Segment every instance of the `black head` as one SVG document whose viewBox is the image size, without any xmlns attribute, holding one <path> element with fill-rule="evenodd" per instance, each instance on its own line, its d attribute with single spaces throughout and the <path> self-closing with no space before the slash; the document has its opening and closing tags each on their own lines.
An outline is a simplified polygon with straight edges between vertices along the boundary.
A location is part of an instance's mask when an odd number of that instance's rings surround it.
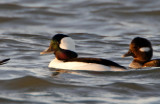
<svg viewBox="0 0 160 104">
<path fill-rule="evenodd" d="M 64 49 L 69 49 L 67 50 L 75 49 L 75 45 L 73 40 L 68 36 L 63 34 L 57 34 L 53 36 L 51 40 L 49 48 L 40 53 L 41 54 L 46 54 L 53 53 L 59 50 Z"/>
<path fill-rule="evenodd" d="M 61 40 L 65 37 L 69 37 L 69 36 L 62 34 L 57 34 L 53 36 L 52 39 L 53 41 L 57 41 L 60 45 Z"/>
</svg>

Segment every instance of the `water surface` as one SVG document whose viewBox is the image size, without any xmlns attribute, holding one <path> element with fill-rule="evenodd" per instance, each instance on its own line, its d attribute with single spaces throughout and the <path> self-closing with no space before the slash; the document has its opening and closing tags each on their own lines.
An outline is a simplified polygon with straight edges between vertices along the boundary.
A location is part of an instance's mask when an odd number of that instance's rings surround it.
<svg viewBox="0 0 160 104">
<path fill-rule="evenodd" d="M 33 0 L 0 0 L 0 51 L 1 59 L 7 58 L 11 58 L 8 64 L 0 66 L 0 103 L 3 104 L 76 104 L 159 104 L 160 100 L 160 80 L 159 82 L 160 74 L 160 68 L 149 68 L 138 70 L 133 70 L 121 72 L 101 72 L 79 71 L 64 71 L 56 72 L 47 68 L 48 64 L 54 57 L 54 55 L 50 55 L 40 56 L 40 52 L 48 47 L 51 37 L 57 33 L 63 33 L 67 34 L 75 40 L 77 53 L 82 57 L 88 57 L 105 58 L 116 62 L 127 67 L 132 59 L 131 57 L 127 58 L 120 58 L 128 49 L 128 45 L 133 38 L 138 36 L 146 38 L 152 42 L 154 51 L 154 58 L 160 57 L 160 33 L 160 23 L 159 25 L 160 17 L 160 1 L 156 0 L 91 0 Z"/>
</svg>

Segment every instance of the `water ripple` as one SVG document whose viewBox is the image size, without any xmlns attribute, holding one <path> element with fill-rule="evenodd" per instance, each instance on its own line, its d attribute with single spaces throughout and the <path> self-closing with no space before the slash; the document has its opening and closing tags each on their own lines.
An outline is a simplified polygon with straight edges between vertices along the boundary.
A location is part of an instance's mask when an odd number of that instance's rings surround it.
<svg viewBox="0 0 160 104">
<path fill-rule="evenodd" d="M 52 55 L 40 56 L 40 52 L 49 46 L 49 42 L 53 35 L 57 33 L 65 33 L 72 37 L 76 43 L 76 51 L 80 57 L 90 57 L 105 58 L 116 62 L 127 67 L 133 58 L 130 57 L 121 59 L 121 55 L 128 51 L 130 41 L 135 37 L 140 36 L 148 39 L 152 42 L 154 51 L 154 58 L 160 57 L 159 53 L 160 49 L 159 35 L 160 31 L 159 17 L 160 13 L 159 0 L 128 0 L 130 1 L 122 0 L 91 0 L 76 0 L 78 1 L 70 0 L 66 1 L 66 0 L 23 0 L 1 0 L 0 3 L 0 45 L 1 59 L 10 58 L 12 59 L 5 65 L 1 65 L 0 72 L 0 102 L 7 104 L 15 103 L 30 104 L 61 104 L 74 103 L 78 104 L 82 103 L 91 104 L 89 103 L 95 104 L 99 103 L 103 104 L 110 103 L 115 104 L 119 103 L 128 104 L 144 104 L 159 103 L 159 75 L 160 73 L 159 68 L 146 68 L 138 70 L 130 69 L 128 71 L 118 72 L 102 72 L 80 71 L 69 71 L 55 72 L 58 70 L 49 70 L 48 67 L 49 62 L 56 56 Z"/>
</svg>

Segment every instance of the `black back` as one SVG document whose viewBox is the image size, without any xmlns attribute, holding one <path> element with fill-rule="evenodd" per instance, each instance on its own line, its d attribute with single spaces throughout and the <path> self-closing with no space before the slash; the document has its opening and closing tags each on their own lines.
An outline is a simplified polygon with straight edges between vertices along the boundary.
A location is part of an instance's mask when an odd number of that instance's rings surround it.
<svg viewBox="0 0 160 104">
<path fill-rule="evenodd" d="M 126 69 L 126 68 L 112 61 L 106 59 L 94 58 L 72 58 L 74 59 L 65 60 L 65 62 L 80 62 L 91 63 L 100 64 L 106 66 L 113 66 L 122 68 Z"/>
</svg>

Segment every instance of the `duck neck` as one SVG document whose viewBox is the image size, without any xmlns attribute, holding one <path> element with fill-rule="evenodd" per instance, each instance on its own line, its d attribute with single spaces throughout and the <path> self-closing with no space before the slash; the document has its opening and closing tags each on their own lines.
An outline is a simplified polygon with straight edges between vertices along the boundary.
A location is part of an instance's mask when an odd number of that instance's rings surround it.
<svg viewBox="0 0 160 104">
<path fill-rule="evenodd" d="M 58 47 L 54 47 L 54 53 L 55 55 L 61 53 L 62 51 L 62 49 L 61 48 L 57 46 Z"/>
<path fill-rule="evenodd" d="M 149 61 L 143 60 L 138 60 L 134 59 L 130 64 L 129 67 L 139 69 L 137 68 L 142 68 L 145 63 Z"/>
<path fill-rule="evenodd" d="M 54 44 L 54 46 L 53 44 L 51 48 L 55 51 L 53 52 L 56 52 L 63 50 L 59 47 L 59 45 L 58 44 Z"/>
<path fill-rule="evenodd" d="M 54 53 L 57 59 L 60 60 L 64 60 L 68 59 L 68 57 L 65 52 L 61 49 L 58 50 L 54 52 L 56 53 Z"/>
</svg>

